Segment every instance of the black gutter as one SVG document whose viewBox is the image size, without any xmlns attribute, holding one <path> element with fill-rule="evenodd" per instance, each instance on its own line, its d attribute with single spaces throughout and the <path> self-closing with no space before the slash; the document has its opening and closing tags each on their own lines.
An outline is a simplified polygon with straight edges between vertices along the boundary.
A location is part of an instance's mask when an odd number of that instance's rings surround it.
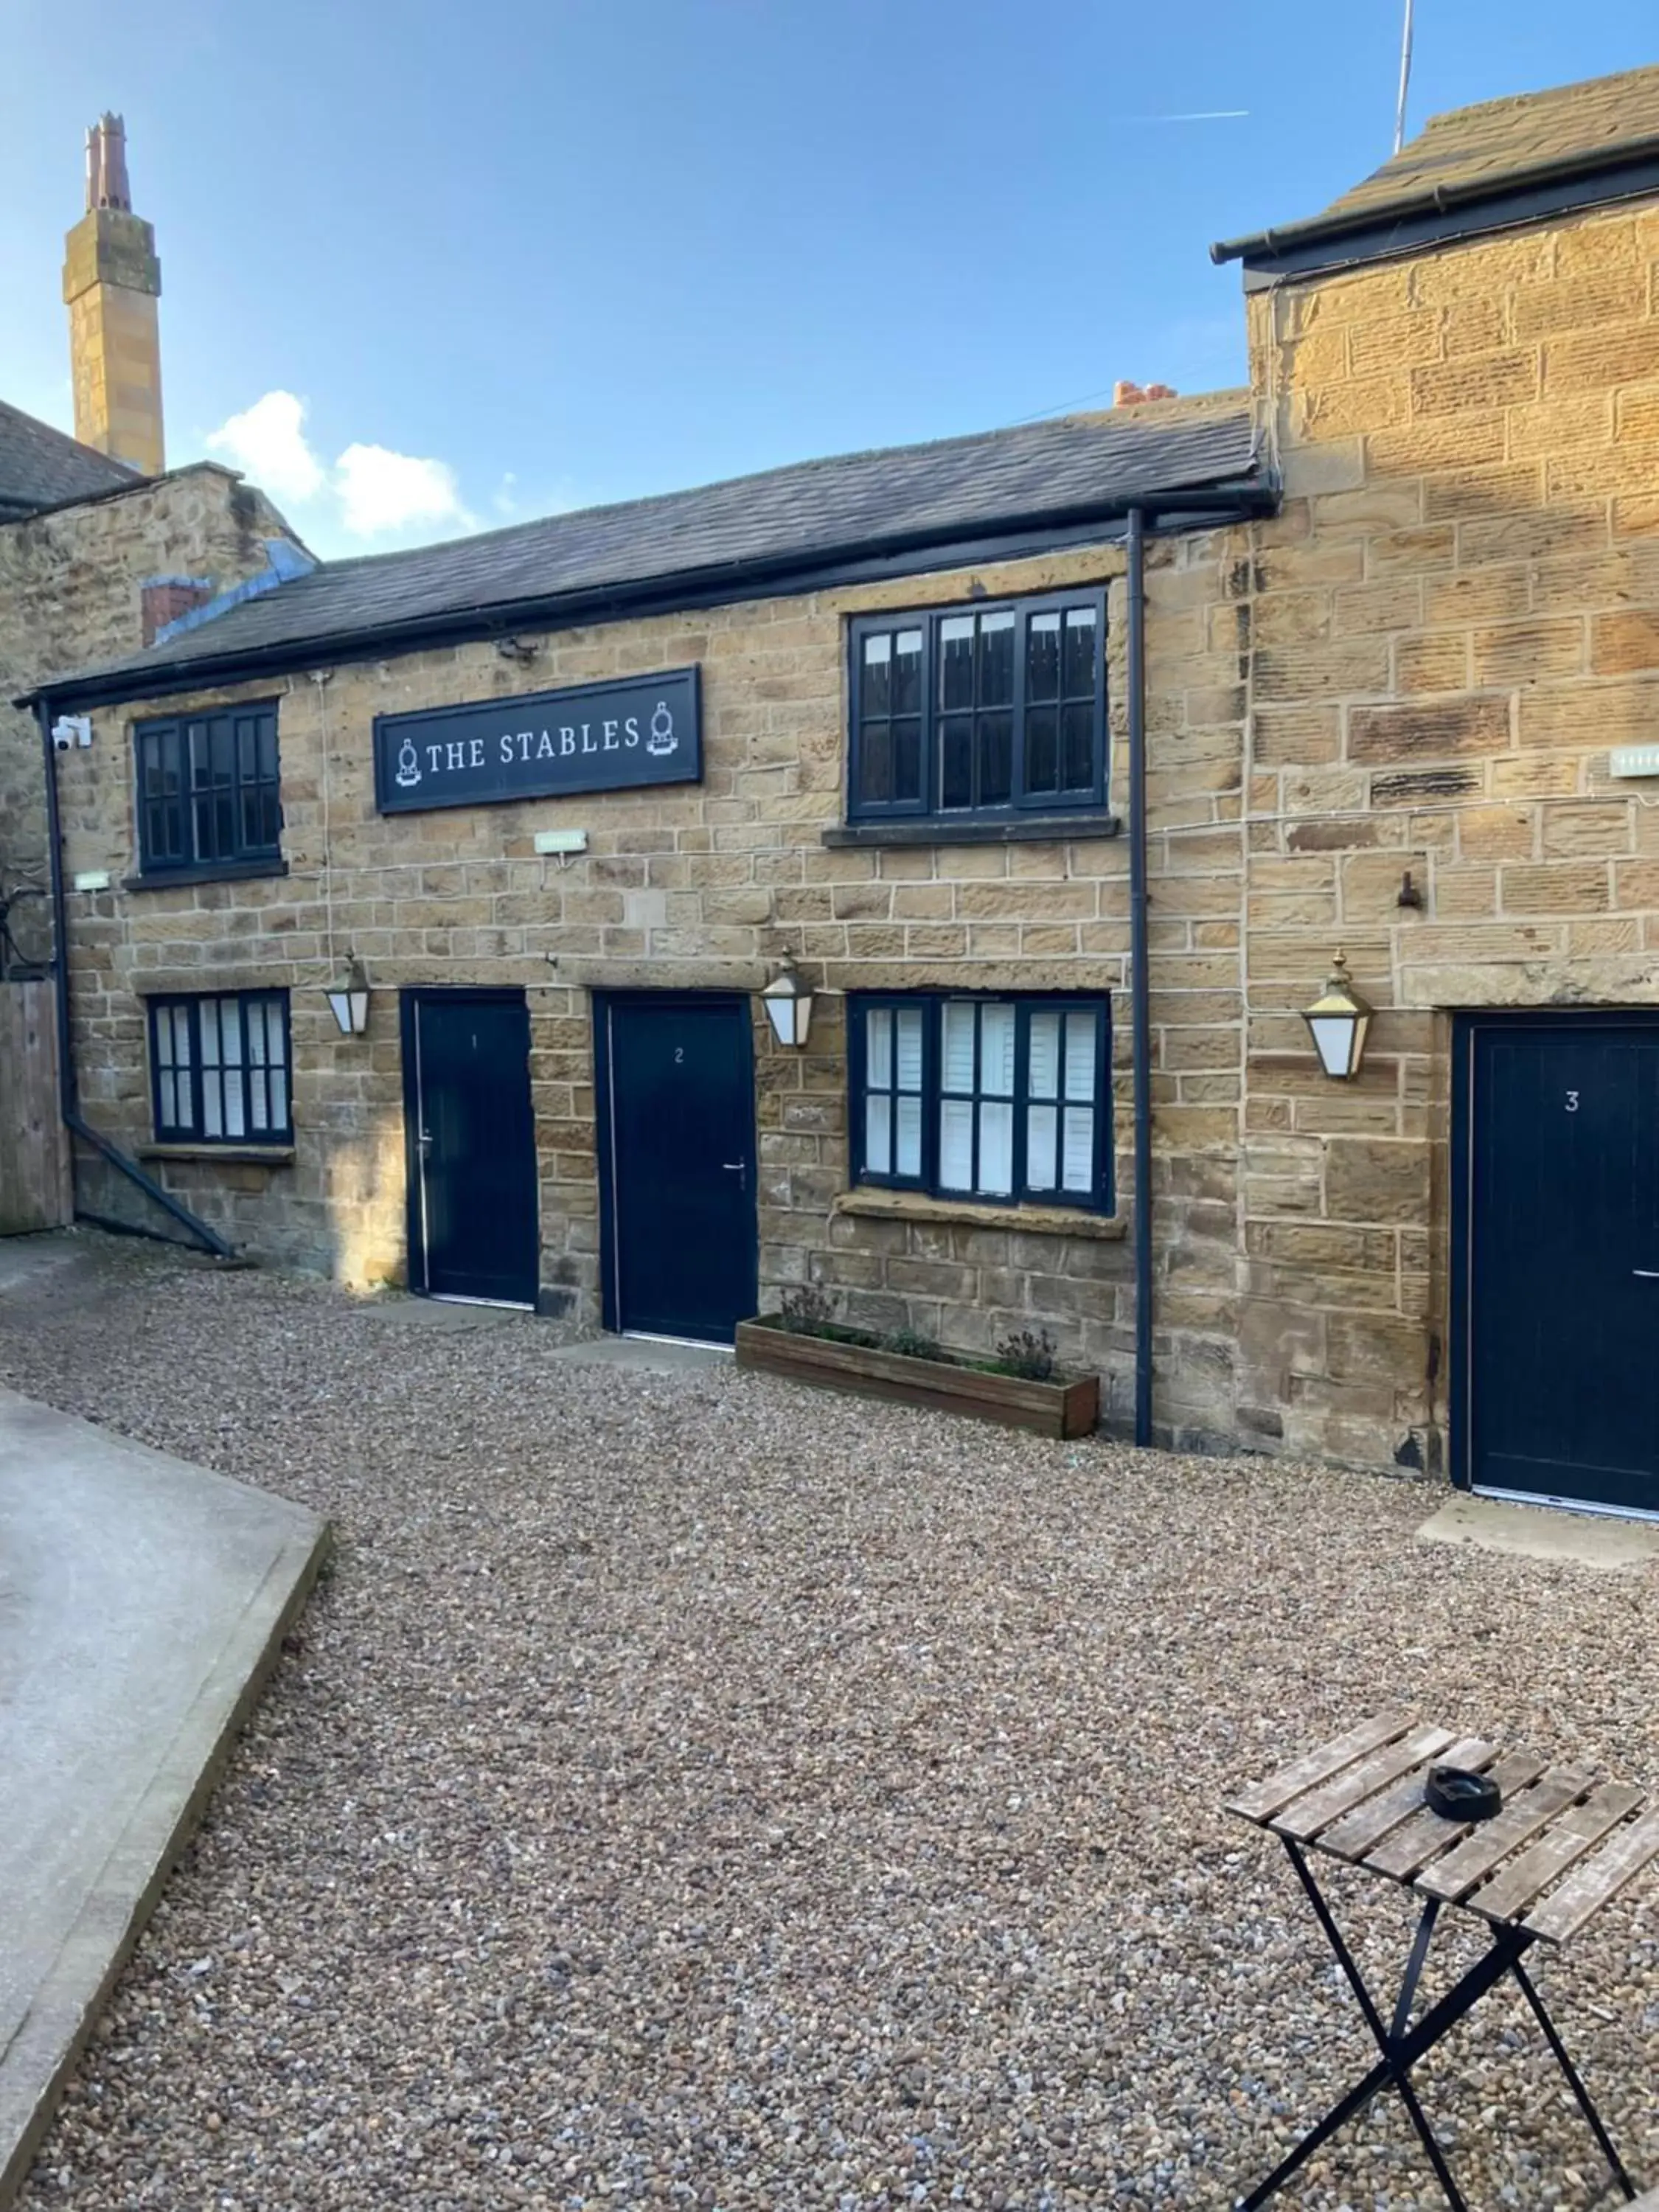
<svg viewBox="0 0 1659 2212">
<path fill-rule="evenodd" d="M 1607 147 L 1517 167 L 1495 178 L 1492 173 L 1459 184 L 1425 186 L 1343 211 L 1327 213 L 1241 238 L 1212 243 L 1208 253 L 1216 264 L 1258 255 L 1276 259 L 1298 247 L 1333 240 L 1418 217 L 1440 216 L 1457 208 L 1503 198 L 1542 186 L 1601 179 L 1610 184 L 1625 171 L 1659 159 L 1659 136 L 1650 135 L 1626 141 L 1610 160 Z"/>
<path fill-rule="evenodd" d="M 1128 696 L 1130 866 L 1130 930 L 1134 1181 L 1133 1231 L 1135 1292 L 1134 1442 L 1147 1447 L 1152 1439 L 1152 1214 L 1151 1037 L 1148 957 L 1145 622 L 1145 516 L 1136 507 L 1128 512 L 1127 678 Z"/>
<path fill-rule="evenodd" d="M 550 630 L 728 603 L 737 598 L 796 593 L 916 572 L 916 554 L 929 553 L 934 567 L 1016 557 L 1056 548 L 1058 532 L 1075 533 L 1077 543 L 1123 524 L 1130 505 L 1121 498 L 1016 518 L 993 537 L 970 539 L 920 532 L 884 542 L 877 551 L 866 544 L 830 548 L 805 563 L 798 555 L 731 563 L 629 584 L 469 607 L 328 635 L 314 635 L 234 652 L 63 678 L 42 684 L 15 702 L 27 708 L 46 701 L 59 708 L 121 702 L 263 678 L 288 670 L 371 659 L 523 629 Z M 1200 516 L 1209 526 L 1221 527 L 1276 511 L 1279 492 L 1273 484 L 1229 480 L 1210 486 L 1138 495 L 1133 503 L 1145 512 Z"/>
<path fill-rule="evenodd" d="M 54 974 L 58 1058 L 58 1091 L 61 1118 L 71 1134 L 88 1144 L 191 1234 L 206 1249 L 222 1258 L 234 1258 L 234 1248 L 84 1119 L 79 1111 L 77 1069 L 73 1052 L 69 967 L 68 913 L 64 873 L 60 806 L 50 710 L 43 699 L 36 709 L 42 741 L 46 802 L 51 893 L 54 934 Z"/>
</svg>

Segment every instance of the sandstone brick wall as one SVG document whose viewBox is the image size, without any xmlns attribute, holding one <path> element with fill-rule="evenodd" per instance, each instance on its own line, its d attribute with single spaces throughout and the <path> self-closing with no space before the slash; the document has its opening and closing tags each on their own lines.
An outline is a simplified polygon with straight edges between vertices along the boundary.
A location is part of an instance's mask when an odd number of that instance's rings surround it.
<svg viewBox="0 0 1659 2212">
<path fill-rule="evenodd" d="M 288 535 L 287 525 L 261 494 L 218 466 L 204 465 L 119 494 L 0 525 L 0 887 L 47 882 L 45 792 L 38 727 L 32 714 L 15 708 L 13 698 L 47 675 L 134 653 L 143 644 L 141 584 L 147 576 L 179 572 L 228 586 L 265 568 L 264 540 Z M 46 902 L 33 900 L 13 909 L 12 925 L 21 948 L 33 958 L 50 957 L 52 933 Z"/>
<path fill-rule="evenodd" d="M 451 982 L 523 985 L 530 996 L 545 1283 L 595 1318 L 599 1280 L 589 990 L 641 985 L 757 989 L 787 946 L 823 990 L 808 1053 L 784 1053 L 757 1018 L 763 1296 L 810 1276 L 830 1285 L 854 1320 L 915 1327 L 970 1348 L 1035 1321 L 1051 1328 L 1066 1358 L 1099 1366 L 1115 1408 L 1127 1403 L 1133 1304 L 1122 1221 L 1044 1234 L 1039 1212 L 1011 1218 L 918 1201 L 848 1210 L 844 991 L 891 987 L 1122 991 L 1127 966 L 1127 848 L 1122 840 L 873 849 L 825 847 L 821 833 L 843 821 L 845 617 L 878 606 L 934 605 L 1097 579 L 1109 582 L 1115 794 L 1124 781 L 1121 549 L 1107 546 L 1045 559 L 544 636 L 529 668 L 509 665 L 486 642 L 337 668 L 320 688 L 303 677 L 238 688 L 241 698 L 279 696 L 286 878 L 76 899 L 73 977 L 87 1110 L 118 1140 L 137 1149 L 150 1134 L 142 994 L 279 983 L 293 991 L 296 1157 L 291 1167 L 168 1160 L 158 1170 L 200 1212 L 258 1250 L 360 1282 L 401 1277 L 405 1261 L 398 986 Z M 1245 699 L 1233 601 L 1249 575 L 1243 540 L 1193 537 L 1155 545 L 1148 593 L 1159 1122 L 1156 1200 L 1166 1377 L 1160 1414 L 1185 1434 L 1224 1437 L 1231 1429 L 1243 861 L 1240 823 Z M 704 668 L 704 783 L 381 818 L 374 811 L 371 728 L 374 715 L 692 663 Z M 95 748 L 60 763 L 71 868 L 131 869 L 131 722 L 159 704 L 100 713 Z M 333 956 L 358 955 L 376 991 L 368 1040 L 339 1040 L 322 996 Z M 1127 1000 L 1116 1020 L 1118 1189 L 1130 1203 Z M 566 864 L 533 854 L 537 830 L 583 826 L 590 849 Z"/>
<path fill-rule="evenodd" d="M 1654 1004 L 1659 991 L 1659 787 L 1612 781 L 1608 749 L 1659 732 L 1659 211 L 1607 212 L 1255 295 L 1249 301 L 1253 383 L 1278 432 L 1286 495 L 1282 516 L 1255 531 L 1248 620 L 1248 1054 L 1241 1150 L 1240 1426 L 1302 1450 L 1372 1463 L 1436 1462 L 1444 1419 L 1449 1011 L 1463 1007 Z M 1319 1076 L 1297 1017 L 1338 942 L 1380 1015 L 1363 1079 L 1341 1087 Z M 1407 869 L 1424 904 L 1398 903 Z"/>
<path fill-rule="evenodd" d="M 1238 1443 L 1376 1467 L 1438 1465 L 1445 1423 L 1449 1038 L 1455 1009 L 1659 1000 L 1659 792 L 1611 781 L 1609 746 L 1653 736 L 1659 709 L 1659 212 L 1606 213 L 1252 296 L 1252 380 L 1286 493 L 1273 520 L 1153 546 L 1148 628 L 1158 1433 L 1177 1443 Z M 111 1133 L 136 1146 L 149 1134 L 142 993 L 277 981 L 293 989 L 297 1142 L 292 1167 L 169 1162 L 162 1171 L 204 1212 L 258 1249 L 364 1281 L 403 1271 L 403 1134 L 394 988 L 407 982 L 521 982 L 532 1003 L 545 1282 L 592 1317 L 599 1284 L 589 989 L 645 984 L 755 989 L 788 945 L 823 988 L 809 1053 L 783 1054 L 757 1022 L 765 1295 L 809 1277 L 833 1286 L 849 1316 L 977 1347 L 1035 1320 L 1106 1376 L 1109 1418 L 1122 1421 L 1130 1382 L 1127 848 L 1122 841 L 876 849 L 823 845 L 843 811 L 845 617 L 870 608 L 1108 581 L 1116 801 L 1124 791 L 1121 552 L 1107 545 L 1064 556 L 544 637 L 528 671 L 478 644 L 244 690 L 281 698 L 287 878 L 80 901 L 74 970 L 88 1100 Z M 843 992 L 863 987 L 1107 989 L 1115 994 L 1119 1216 L 1106 1232 L 848 1194 Z M 695 661 L 705 668 L 704 786 L 380 819 L 372 811 L 372 716 Z M 131 866 L 130 713 L 100 714 L 98 746 L 63 762 L 73 867 Z M 1299 1016 L 1340 944 L 1379 1014 L 1362 1079 L 1340 1086 L 1320 1074 Z M 321 998 L 333 947 L 363 957 L 378 994 L 368 1042 L 337 1040 Z M 536 829 L 585 826 L 590 851 L 566 866 L 533 855 Z"/>
</svg>

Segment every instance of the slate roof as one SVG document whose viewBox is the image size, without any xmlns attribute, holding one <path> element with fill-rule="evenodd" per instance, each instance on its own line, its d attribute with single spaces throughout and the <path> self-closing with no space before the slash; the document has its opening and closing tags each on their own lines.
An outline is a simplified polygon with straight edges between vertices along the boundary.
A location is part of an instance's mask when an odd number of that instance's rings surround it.
<svg viewBox="0 0 1659 2212">
<path fill-rule="evenodd" d="M 41 510 L 137 483 L 143 478 L 130 467 L 75 440 L 19 410 L 0 402 L 0 520 L 14 520 Z"/>
<path fill-rule="evenodd" d="M 1659 66 L 1650 67 L 1487 102 L 1434 116 L 1401 151 L 1316 216 L 1211 248 L 1216 259 L 1237 258 L 1245 252 L 1342 232 L 1445 203 L 1474 207 L 1567 164 L 1589 173 L 1659 155 Z"/>
<path fill-rule="evenodd" d="M 168 672 L 360 641 L 489 617 L 512 623 L 515 608 L 604 614 L 608 593 L 621 605 L 659 590 L 665 605 L 677 589 L 707 598 L 729 586 L 731 597 L 817 567 L 1111 514 L 1146 495 L 1251 482 L 1255 463 L 1247 396 L 1228 392 L 1198 402 L 1168 403 L 800 464 L 694 489 L 555 516 L 428 547 L 324 564 L 145 653 L 42 687 L 63 696 L 89 683 L 113 696 L 107 678 L 130 674 L 154 690 Z"/>
</svg>

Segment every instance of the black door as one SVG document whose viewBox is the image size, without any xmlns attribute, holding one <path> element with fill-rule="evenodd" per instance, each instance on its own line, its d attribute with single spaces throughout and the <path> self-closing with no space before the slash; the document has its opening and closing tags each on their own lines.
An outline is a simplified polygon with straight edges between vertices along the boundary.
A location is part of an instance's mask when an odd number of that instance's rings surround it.
<svg viewBox="0 0 1659 2212">
<path fill-rule="evenodd" d="M 403 1001 L 404 1097 L 409 1161 L 410 1288 L 428 1295 L 534 1305 L 538 1289 L 538 1184 L 528 1064 L 529 1018 L 523 994 L 458 990 L 406 990 Z"/>
<path fill-rule="evenodd" d="M 1659 1025 L 1592 1017 L 1557 1021 L 1469 1019 L 1464 1026 L 1460 1074 L 1468 1178 L 1462 1203 L 1462 1311 L 1455 1317 L 1466 1346 L 1461 1419 L 1467 1437 L 1467 1478 L 1477 1488 L 1624 1509 L 1659 1510 Z"/>
<path fill-rule="evenodd" d="M 756 1136 L 749 1007 L 745 999 L 677 994 L 660 996 L 617 994 L 596 1000 L 596 1042 L 604 1164 L 606 1320 L 615 1328 L 718 1342 L 732 1342 L 737 1322 L 755 1313 L 757 1295 Z"/>
</svg>

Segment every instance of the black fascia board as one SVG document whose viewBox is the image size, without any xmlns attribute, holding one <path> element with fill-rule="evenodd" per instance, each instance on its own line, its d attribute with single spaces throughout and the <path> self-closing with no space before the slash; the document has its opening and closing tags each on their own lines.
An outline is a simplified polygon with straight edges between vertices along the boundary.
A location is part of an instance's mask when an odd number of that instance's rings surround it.
<svg viewBox="0 0 1659 2212">
<path fill-rule="evenodd" d="M 1475 240 L 1574 213 L 1659 194 L 1659 156 L 1641 168 L 1620 171 L 1620 190 L 1585 195 L 1576 185 L 1546 185 L 1489 200 L 1477 207 L 1348 232 L 1335 252 L 1330 244 L 1316 242 L 1276 256 L 1249 256 L 1243 264 L 1243 289 L 1247 295 L 1266 289 L 1290 276 L 1341 271 Z"/>
<path fill-rule="evenodd" d="M 1389 255 L 1650 194 L 1659 189 L 1659 137 L 1632 141 L 1611 160 L 1606 150 L 1513 170 L 1501 179 L 1481 179 L 1460 185 L 1430 188 L 1336 215 L 1324 216 L 1210 246 L 1210 257 L 1217 264 L 1237 259 L 1249 270 L 1291 274 L 1382 258 Z M 1345 246 L 1340 255 L 1327 250 L 1338 243 Z"/>
<path fill-rule="evenodd" d="M 1139 507 L 1150 521 L 1166 514 L 1181 531 L 1221 527 L 1276 513 L 1280 495 L 1276 482 L 1235 482 L 1127 495 L 1091 507 L 1033 516 L 982 537 L 894 540 L 873 554 L 854 547 L 828 550 L 805 562 L 793 556 L 729 563 L 715 570 L 681 572 L 632 584 L 477 605 L 334 634 L 322 634 L 156 665 L 73 676 L 39 686 L 15 703 L 62 708 L 149 698 L 259 678 L 294 670 L 378 659 L 533 629 L 553 630 L 708 607 L 750 596 L 790 596 L 844 585 L 895 580 L 938 568 L 1025 556 L 1122 538 L 1128 509 Z"/>
</svg>

